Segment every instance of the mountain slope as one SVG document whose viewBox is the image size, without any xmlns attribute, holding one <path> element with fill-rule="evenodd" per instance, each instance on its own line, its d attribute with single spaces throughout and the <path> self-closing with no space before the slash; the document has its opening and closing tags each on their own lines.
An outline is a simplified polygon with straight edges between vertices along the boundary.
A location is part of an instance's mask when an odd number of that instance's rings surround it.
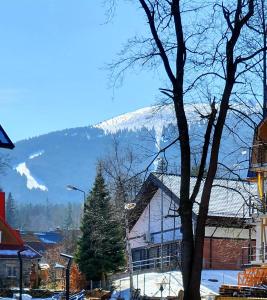
<svg viewBox="0 0 267 300">
<path fill-rule="evenodd" d="M 71 184 L 79 187 L 87 192 L 91 185 L 94 178 L 97 160 L 110 153 L 114 141 L 114 137 L 120 141 L 122 145 L 131 146 L 135 149 L 136 154 L 142 157 L 142 164 L 138 167 L 142 169 L 151 159 L 151 155 L 156 153 L 160 147 L 166 145 L 177 136 L 175 123 L 176 123 L 171 106 L 167 106 L 161 109 L 157 107 L 149 107 L 125 114 L 92 126 L 69 129 L 54 132 L 18 142 L 14 150 L 10 151 L 1 151 L 4 155 L 9 153 L 11 169 L 7 170 L 6 175 L 0 177 L 0 186 L 7 192 L 11 192 L 16 200 L 20 202 L 39 202 L 48 199 L 53 202 L 82 201 L 84 195 L 66 190 L 66 185 Z M 247 151 L 242 146 L 236 136 L 225 132 L 225 138 L 222 145 L 221 159 L 230 166 L 234 166 L 239 158 L 247 155 Z M 195 113 L 195 106 L 187 105 L 186 110 L 189 120 L 190 132 L 192 136 L 192 148 L 195 152 L 199 153 L 206 122 Z M 168 150 L 167 155 L 171 164 L 178 161 L 179 151 L 177 147 Z M 238 130 L 243 139 L 250 139 L 252 133 L 240 125 Z M 235 156 L 228 157 L 229 150 L 238 149 Z M 206 106 L 199 105 L 198 110 L 205 112 Z M 232 124 L 236 121 L 230 118 L 228 123 Z"/>
</svg>

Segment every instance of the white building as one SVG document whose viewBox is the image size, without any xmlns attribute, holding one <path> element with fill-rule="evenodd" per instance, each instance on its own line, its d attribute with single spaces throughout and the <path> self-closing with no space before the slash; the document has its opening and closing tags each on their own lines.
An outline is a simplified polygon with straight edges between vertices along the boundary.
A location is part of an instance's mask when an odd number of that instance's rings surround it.
<svg viewBox="0 0 267 300">
<path fill-rule="evenodd" d="M 164 268 L 168 267 L 170 269 L 179 268 L 180 259 L 181 241 L 182 235 L 180 218 L 177 212 L 179 205 L 180 176 L 154 173 L 151 173 L 143 185 L 137 197 L 136 208 L 130 213 L 129 220 L 131 229 L 129 235 L 132 252 L 134 270 L 149 268 Z M 248 251 L 244 248 L 249 246 L 249 240 L 254 240 L 254 231 L 247 225 L 251 212 L 249 208 L 249 204 L 258 202 L 256 186 L 247 182 L 243 181 L 219 179 L 215 179 L 212 191 L 206 228 L 206 235 L 204 251 L 204 268 L 218 268 L 238 269 L 240 265 L 248 262 Z M 203 185 L 194 205 L 194 216 L 196 216 L 198 211 L 198 206 Z M 191 182 L 192 190 L 197 178 L 192 178 Z M 228 252 L 232 249 L 226 259 L 224 250 Z M 227 247 L 230 249 L 223 249 Z"/>
</svg>

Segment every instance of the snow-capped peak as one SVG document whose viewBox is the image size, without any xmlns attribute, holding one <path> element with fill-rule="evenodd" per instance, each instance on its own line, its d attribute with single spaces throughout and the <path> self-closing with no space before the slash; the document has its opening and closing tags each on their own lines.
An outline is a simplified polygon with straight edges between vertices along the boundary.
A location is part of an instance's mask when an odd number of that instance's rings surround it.
<svg viewBox="0 0 267 300">
<path fill-rule="evenodd" d="M 145 127 L 149 129 L 153 128 L 156 122 L 160 120 L 162 125 L 163 122 L 169 122 L 174 119 L 174 115 L 172 110 L 170 106 L 168 106 L 161 108 L 157 106 L 152 107 L 147 107 L 131 112 L 123 114 L 108 120 L 95 125 L 96 128 L 101 128 L 107 133 L 116 133 L 117 131 L 126 129 L 129 130 L 137 130 Z"/>
<path fill-rule="evenodd" d="M 159 149 L 160 142 L 162 137 L 162 133 L 164 126 L 168 126 L 170 124 L 175 124 L 176 122 L 173 105 L 169 105 L 161 106 L 155 106 L 147 107 L 128 113 L 121 115 L 100 123 L 94 126 L 94 127 L 102 129 L 106 134 L 110 133 L 113 134 L 121 130 L 125 130 L 134 131 L 139 130 L 143 128 L 150 130 L 154 129 L 156 134 L 156 145 Z M 189 104 L 185 106 L 186 113 L 188 117 L 189 123 L 194 122 L 198 122 L 200 119 L 196 112 L 195 105 Z M 202 111 L 207 108 L 204 104 L 200 105 L 197 105 L 199 110 Z"/>
</svg>

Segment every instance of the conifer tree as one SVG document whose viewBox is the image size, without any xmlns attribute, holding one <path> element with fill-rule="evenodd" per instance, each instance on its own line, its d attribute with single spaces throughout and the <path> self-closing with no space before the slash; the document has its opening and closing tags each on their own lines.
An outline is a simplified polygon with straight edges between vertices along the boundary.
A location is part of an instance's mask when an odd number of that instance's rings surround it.
<svg viewBox="0 0 267 300">
<path fill-rule="evenodd" d="M 9 193 L 7 198 L 6 205 L 6 219 L 9 225 L 15 228 L 18 226 L 18 223 L 16 211 L 15 201 L 11 193 Z"/>
<path fill-rule="evenodd" d="M 70 202 L 69 202 L 67 207 L 67 211 L 66 216 L 64 222 L 64 228 L 65 230 L 69 230 L 73 228 L 73 220 L 72 215 L 73 211 L 72 210 L 72 206 Z"/>
<path fill-rule="evenodd" d="M 124 265 L 124 247 L 122 229 L 113 212 L 112 206 L 110 202 L 110 197 L 105 184 L 101 169 L 99 169 L 92 189 L 86 201 L 85 209 L 81 227 L 82 235 L 78 243 L 78 249 L 76 255 L 76 260 L 82 273 L 85 274 L 87 280 L 105 280 L 107 274 L 118 270 L 122 266 Z"/>
</svg>

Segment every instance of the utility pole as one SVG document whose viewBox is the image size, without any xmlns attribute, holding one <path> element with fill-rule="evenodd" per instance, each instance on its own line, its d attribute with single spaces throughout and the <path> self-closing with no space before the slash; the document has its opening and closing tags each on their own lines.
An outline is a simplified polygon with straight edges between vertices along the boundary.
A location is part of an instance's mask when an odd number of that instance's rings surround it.
<svg viewBox="0 0 267 300">
<path fill-rule="evenodd" d="M 129 232 L 130 234 L 129 225 L 128 214 L 128 210 L 133 208 L 127 208 L 132 206 L 128 205 L 131 204 L 130 202 L 129 204 L 125 204 L 124 211 L 125 220 L 126 240 L 126 250 L 127 254 L 128 268 L 130 284 L 130 300 L 132 299 L 133 293 L 133 268 L 132 259 L 131 246 L 129 238 Z"/>
</svg>

